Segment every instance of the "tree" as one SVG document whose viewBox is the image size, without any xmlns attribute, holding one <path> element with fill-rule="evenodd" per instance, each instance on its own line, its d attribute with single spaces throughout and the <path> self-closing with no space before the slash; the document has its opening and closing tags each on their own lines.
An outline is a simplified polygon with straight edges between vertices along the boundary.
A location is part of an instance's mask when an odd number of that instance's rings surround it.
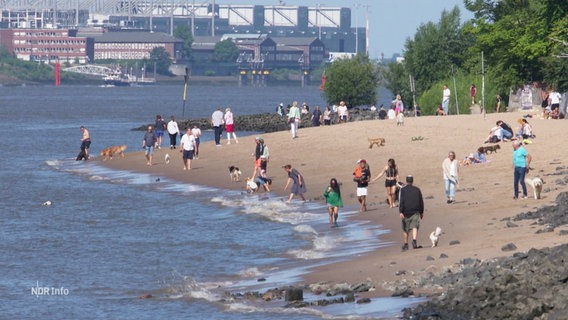
<svg viewBox="0 0 568 320">
<path fill-rule="evenodd" d="M 475 26 L 469 31 L 477 37 L 475 45 L 479 51 L 483 50 L 486 58 L 487 75 L 496 79 L 498 87 L 501 92 L 507 92 L 511 88 L 519 87 L 528 81 L 545 81 L 562 89 L 568 89 L 566 81 L 565 71 L 568 67 L 566 59 L 556 59 L 557 46 L 554 42 L 555 35 L 560 35 L 561 40 L 566 41 L 568 2 L 564 1 L 534 0 L 466 0 L 465 4 L 467 9 L 475 13 Z"/>
<path fill-rule="evenodd" d="M 429 22 L 420 26 L 417 31 L 413 39 L 408 39 L 405 44 L 405 66 L 408 73 L 404 74 L 405 79 L 404 82 L 408 82 L 409 74 L 413 76 L 416 86 L 416 92 L 419 94 L 430 87 L 435 82 L 447 79 L 451 76 L 451 66 L 461 66 L 466 55 L 467 49 L 473 40 L 471 36 L 467 36 L 462 33 L 462 27 L 460 23 L 460 11 L 457 6 L 449 12 L 444 10 L 438 23 Z"/>
<path fill-rule="evenodd" d="M 154 64 L 157 73 L 165 75 L 170 75 L 169 67 L 171 66 L 172 62 L 168 53 L 163 47 L 155 47 L 150 54 L 150 64 L 153 68 Z"/>
<path fill-rule="evenodd" d="M 363 54 L 358 54 L 354 57 L 349 59 L 347 58 L 335 60 L 325 71 L 326 79 L 324 86 L 324 92 L 325 98 L 328 104 L 338 103 L 340 101 L 344 101 L 348 107 L 352 107 L 362 105 L 372 105 L 376 103 L 377 97 L 376 90 L 378 86 L 379 75 L 376 66 L 370 61 L 368 56 Z"/>
<path fill-rule="evenodd" d="M 193 57 L 192 56 L 192 45 L 194 40 L 192 36 L 190 28 L 186 25 L 180 25 L 175 28 L 174 33 L 174 37 L 181 39 L 184 41 L 182 54 L 183 58 L 188 60 L 191 61 Z"/>
<path fill-rule="evenodd" d="M 235 62 L 238 57 L 240 52 L 238 48 L 234 42 L 230 39 L 226 39 L 217 43 L 214 48 L 213 57 L 210 59 L 214 62 Z"/>
</svg>

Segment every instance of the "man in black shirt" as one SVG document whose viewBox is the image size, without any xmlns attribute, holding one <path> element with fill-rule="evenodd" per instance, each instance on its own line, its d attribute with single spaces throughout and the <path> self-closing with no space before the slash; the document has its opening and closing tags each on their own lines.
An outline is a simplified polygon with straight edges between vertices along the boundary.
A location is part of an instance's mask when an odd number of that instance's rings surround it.
<svg viewBox="0 0 568 320">
<path fill-rule="evenodd" d="M 416 241 L 417 237 L 417 233 L 420 225 L 420 221 L 423 217 L 424 209 L 424 204 L 421 190 L 417 187 L 413 186 L 413 177 L 409 175 L 406 178 L 406 185 L 400 191 L 399 207 L 400 217 L 402 221 L 403 236 L 404 242 L 402 249 L 404 251 L 408 250 L 408 242 L 409 234 L 412 230 L 412 244 L 414 249 L 421 248 L 421 246 L 418 246 Z"/>
</svg>

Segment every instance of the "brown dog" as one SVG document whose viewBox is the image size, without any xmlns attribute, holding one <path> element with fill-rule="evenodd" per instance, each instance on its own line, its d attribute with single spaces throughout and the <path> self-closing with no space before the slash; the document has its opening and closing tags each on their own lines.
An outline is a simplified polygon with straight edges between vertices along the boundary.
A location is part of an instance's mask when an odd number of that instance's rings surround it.
<svg viewBox="0 0 568 320">
<path fill-rule="evenodd" d="M 106 148 L 101 151 L 100 155 L 104 157 L 103 161 L 105 161 L 108 159 L 112 159 L 115 154 L 122 156 L 120 157 L 124 157 L 124 153 L 123 153 L 127 148 L 126 144 L 121 146 L 114 146 Z"/>
<path fill-rule="evenodd" d="M 497 150 L 501 149 L 499 144 L 494 144 L 496 145 L 487 146 L 483 147 L 484 151 L 485 154 L 489 154 L 489 152 L 494 153 L 492 152 L 497 153 Z"/>
<path fill-rule="evenodd" d="M 373 145 L 381 146 L 385 146 L 384 145 L 386 141 L 384 138 L 368 138 L 369 144 L 369 149 L 372 149 Z"/>
</svg>

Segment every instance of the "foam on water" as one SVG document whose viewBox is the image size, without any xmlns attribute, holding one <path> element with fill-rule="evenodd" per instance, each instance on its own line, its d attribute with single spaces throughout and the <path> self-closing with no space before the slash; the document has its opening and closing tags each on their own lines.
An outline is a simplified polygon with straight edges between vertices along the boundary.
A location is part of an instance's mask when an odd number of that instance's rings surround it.
<svg viewBox="0 0 568 320">
<path fill-rule="evenodd" d="M 83 176 L 92 181 L 106 181 L 112 183 L 149 187 L 156 191 L 167 193 L 192 194 L 200 193 L 208 196 L 201 198 L 206 201 L 213 190 L 218 195 L 208 200 L 221 206 L 235 209 L 235 213 L 248 215 L 287 225 L 294 235 L 305 242 L 308 246 L 288 250 L 281 253 L 287 260 L 278 266 L 253 265 L 235 273 L 235 279 L 210 282 L 197 282 L 191 276 L 177 275 L 174 279 L 163 284 L 157 295 L 158 299 L 195 299 L 222 304 L 226 310 L 245 313 L 252 312 L 285 313 L 311 315 L 333 319 L 341 312 L 341 318 L 361 318 L 357 316 L 346 316 L 350 314 L 357 314 L 356 310 L 352 310 L 347 313 L 342 313 L 357 306 L 343 304 L 337 308 L 302 308 L 301 310 L 292 308 L 282 308 L 282 301 L 276 306 L 248 301 L 227 301 L 226 291 L 233 293 L 271 289 L 300 281 L 302 276 L 312 268 L 337 260 L 345 259 L 356 254 L 364 253 L 386 244 L 379 240 L 379 236 L 387 231 L 363 221 L 351 221 L 345 219 L 357 211 L 346 207 L 341 213 L 341 228 L 329 228 L 327 211 L 323 203 L 294 201 L 290 204 L 285 203 L 284 198 L 268 194 L 247 194 L 241 191 L 223 190 L 173 181 L 153 175 L 126 171 L 114 171 L 98 165 L 93 162 L 76 162 L 71 159 L 62 161 L 56 160 L 45 162 L 51 167 Z M 375 306 L 360 314 L 373 313 Z M 258 281 L 261 276 L 264 281 Z"/>
</svg>

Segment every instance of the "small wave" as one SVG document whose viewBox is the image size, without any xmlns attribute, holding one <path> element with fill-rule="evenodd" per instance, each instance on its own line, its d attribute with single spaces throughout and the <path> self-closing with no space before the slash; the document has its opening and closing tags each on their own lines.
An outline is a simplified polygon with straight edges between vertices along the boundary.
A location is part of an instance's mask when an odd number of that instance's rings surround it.
<svg viewBox="0 0 568 320">
<path fill-rule="evenodd" d="M 252 278 L 252 277 L 256 277 L 262 274 L 258 268 L 256 267 L 252 267 L 244 270 L 239 271 L 238 273 L 241 277 Z"/>
<path fill-rule="evenodd" d="M 294 230 L 300 233 L 305 233 L 318 234 L 318 232 L 311 226 L 303 224 L 302 224 L 294 227 Z"/>
</svg>

